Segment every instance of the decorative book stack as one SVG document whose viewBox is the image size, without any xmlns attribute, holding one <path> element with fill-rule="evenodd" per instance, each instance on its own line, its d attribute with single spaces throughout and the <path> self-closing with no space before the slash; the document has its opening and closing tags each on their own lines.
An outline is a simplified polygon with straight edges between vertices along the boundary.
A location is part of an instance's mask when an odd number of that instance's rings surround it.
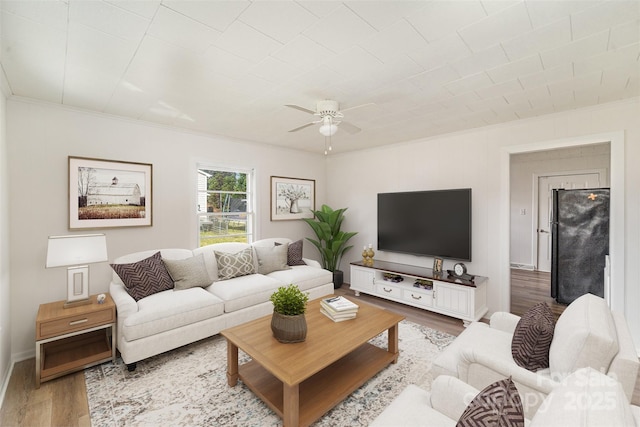
<svg viewBox="0 0 640 427">
<path fill-rule="evenodd" d="M 337 297 L 326 298 L 321 301 L 321 313 L 333 320 L 335 322 L 339 322 L 355 318 L 356 317 L 359 306 L 342 296 L 335 296 Z"/>
</svg>

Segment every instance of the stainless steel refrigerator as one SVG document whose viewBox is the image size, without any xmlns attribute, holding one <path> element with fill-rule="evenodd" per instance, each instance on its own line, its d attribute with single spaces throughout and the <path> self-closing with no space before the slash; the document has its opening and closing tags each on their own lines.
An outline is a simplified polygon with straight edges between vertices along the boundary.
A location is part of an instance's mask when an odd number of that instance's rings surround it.
<svg viewBox="0 0 640 427">
<path fill-rule="evenodd" d="M 606 257 L 609 253 L 609 188 L 596 189 L 553 190 L 552 233 L 551 294 L 559 303 L 568 304 L 587 292 L 604 298 Z"/>
</svg>

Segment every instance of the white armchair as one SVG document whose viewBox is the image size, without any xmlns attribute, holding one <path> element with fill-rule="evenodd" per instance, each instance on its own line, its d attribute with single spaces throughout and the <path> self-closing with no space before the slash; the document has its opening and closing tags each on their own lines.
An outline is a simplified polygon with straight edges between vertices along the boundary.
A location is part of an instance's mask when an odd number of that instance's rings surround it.
<svg viewBox="0 0 640 427">
<path fill-rule="evenodd" d="M 511 376 L 522 398 L 526 418 L 532 418 L 544 400 L 566 377 L 580 368 L 589 367 L 606 374 L 620 382 L 629 402 L 632 397 L 639 366 L 634 344 L 623 316 L 610 310 L 602 298 L 588 294 L 579 298 L 567 307 L 556 323 L 549 353 L 550 368 L 533 372 L 517 365 L 512 356 L 511 343 L 519 317 L 508 313 L 498 312 L 491 317 L 490 324 L 474 322 L 443 351 L 433 363 L 434 375 L 453 375 L 478 389 L 482 389 L 493 382 Z"/>
</svg>

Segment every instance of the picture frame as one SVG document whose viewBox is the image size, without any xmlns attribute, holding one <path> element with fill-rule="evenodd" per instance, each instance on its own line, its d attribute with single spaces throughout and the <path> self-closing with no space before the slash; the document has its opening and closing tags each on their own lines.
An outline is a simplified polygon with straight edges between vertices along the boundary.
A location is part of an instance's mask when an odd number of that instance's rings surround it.
<svg viewBox="0 0 640 427">
<path fill-rule="evenodd" d="M 152 208 L 153 204 L 152 191 L 152 164 L 81 157 L 68 156 L 69 180 L 68 198 L 69 206 L 69 229 L 74 230 L 79 229 L 152 226 Z"/>
<path fill-rule="evenodd" d="M 288 220 L 295 220 L 314 217 L 313 210 L 315 210 L 315 180 L 276 176 L 271 176 L 271 221 Z"/>
<path fill-rule="evenodd" d="M 442 274 L 443 270 L 443 259 L 438 257 L 434 257 L 433 268 L 433 273 L 436 274 Z"/>
</svg>

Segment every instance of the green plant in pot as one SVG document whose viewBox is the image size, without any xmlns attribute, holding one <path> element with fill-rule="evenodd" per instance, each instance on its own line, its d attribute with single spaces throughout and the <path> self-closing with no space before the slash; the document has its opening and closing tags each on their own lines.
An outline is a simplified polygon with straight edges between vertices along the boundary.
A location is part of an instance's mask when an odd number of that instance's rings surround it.
<svg viewBox="0 0 640 427">
<path fill-rule="evenodd" d="M 274 306 L 274 311 L 272 316 L 271 327 L 274 337 L 279 341 L 283 343 L 292 343 L 301 342 L 306 339 L 307 327 L 305 315 L 306 307 L 309 297 L 309 293 L 303 293 L 294 283 L 286 287 L 280 287 L 269 297 Z"/>
<path fill-rule="evenodd" d="M 322 205 L 321 210 L 313 210 L 314 219 L 306 218 L 302 218 L 312 228 L 316 235 L 318 240 L 307 238 L 320 251 L 322 262 L 322 267 L 334 273 L 334 288 L 339 288 L 343 282 L 343 273 L 339 268 L 342 257 L 353 246 L 347 246 L 347 241 L 357 234 L 357 232 L 347 232 L 341 231 L 341 226 L 344 219 L 344 213 L 348 208 L 343 208 L 334 210 L 326 205 Z"/>
</svg>

